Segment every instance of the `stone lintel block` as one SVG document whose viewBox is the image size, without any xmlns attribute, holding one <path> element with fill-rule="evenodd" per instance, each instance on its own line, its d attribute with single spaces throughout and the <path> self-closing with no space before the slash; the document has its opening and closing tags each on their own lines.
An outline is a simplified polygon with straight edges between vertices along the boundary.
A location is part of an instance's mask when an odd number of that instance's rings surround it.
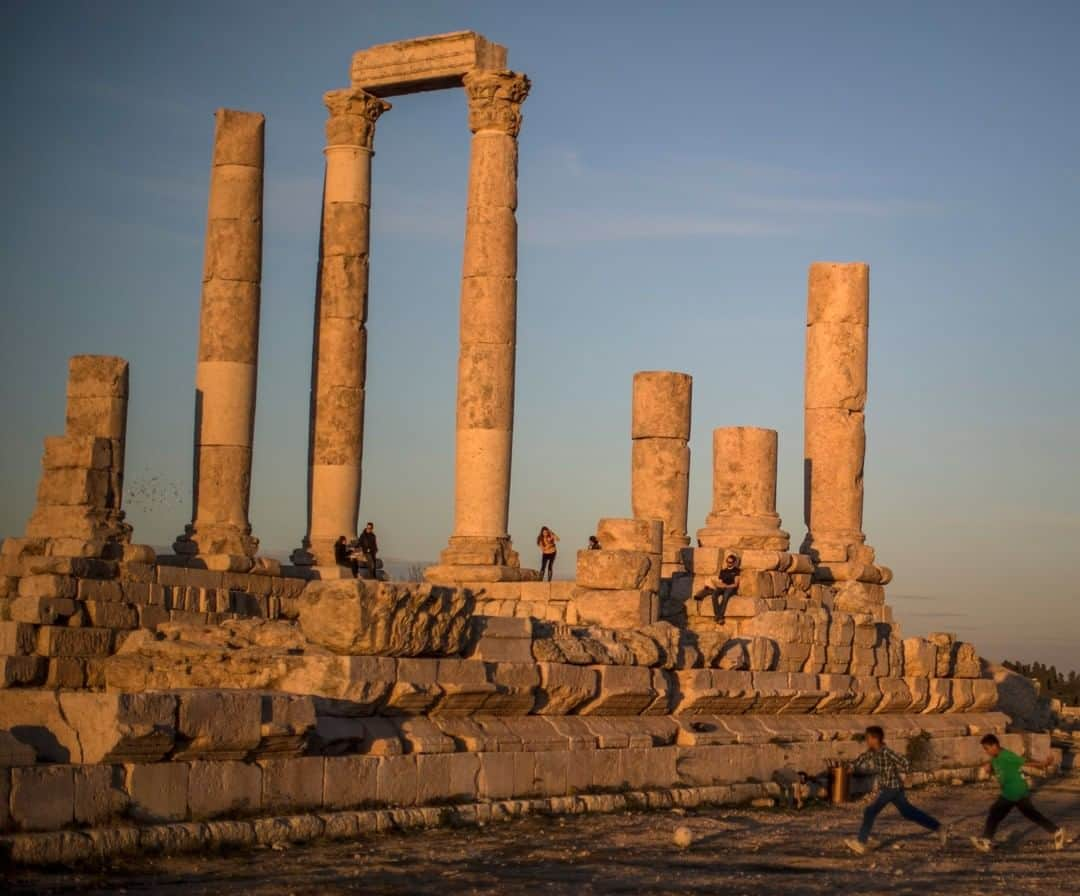
<svg viewBox="0 0 1080 896">
<path fill-rule="evenodd" d="M 649 554 L 637 551 L 615 550 L 582 550 L 577 553 L 576 583 L 579 588 L 621 590 L 633 590 L 647 587 L 653 562 Z"/>
<path fill-rule="evenodd" d="M 24 831 L 35 831 L 56 830 L 71 824 L 74 819 L 75 787 L 73 767 L 69 765 L 16 767 L 11 770 L 10 805 L 10 814 L 15 827 Z"/>
<path fill-rule="evenodd" d="M 93 436 L 66 436 L 51 436 L 45 438 L 42 465 L 45 470 L 52 470 L 74 468 L 100 470 L 110 470 L 112 463 L 111 439 Z"/>
<path fill-rule="evenodd" d="M 379 45 L 356 52 L 352 59 L 350 74 L 352 85 L 376 96 L 384 97 L 461 86 L 463 75 L 475 69 L 500 71 L 507 68 L 507 49 L 472 31 L 461 31 Z"/>
</svg>

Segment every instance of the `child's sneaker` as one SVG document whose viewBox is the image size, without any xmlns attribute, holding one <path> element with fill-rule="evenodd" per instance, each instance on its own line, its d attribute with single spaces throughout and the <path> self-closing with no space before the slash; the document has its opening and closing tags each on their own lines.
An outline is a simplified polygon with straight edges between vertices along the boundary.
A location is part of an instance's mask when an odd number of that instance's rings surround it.
<svg viewBox="0 0 1080 896">
<path fill-rule="evenodd" d="M 858 855 L 865 855 L 868 849 L 866 844 L 854 838 L 849 838 L 844 841 L 844 844 L 853 852 Z"/>
<path fill-rule="evenodd" d="M 984 853 L 988 853 L 992 851 L 992 843 L 988 838 L 982 837 L 971 837 L 971 842 L 975 849 Z"/>
<path fill-rule="evenodd" d="M 1059 827 L 1054 835 L 1053 841 L 1054 849 L 1057 850 L 1061 850 L 1064 848 L 1066 841 L 1066 832 L 1064 827 Z"/>
</svg>

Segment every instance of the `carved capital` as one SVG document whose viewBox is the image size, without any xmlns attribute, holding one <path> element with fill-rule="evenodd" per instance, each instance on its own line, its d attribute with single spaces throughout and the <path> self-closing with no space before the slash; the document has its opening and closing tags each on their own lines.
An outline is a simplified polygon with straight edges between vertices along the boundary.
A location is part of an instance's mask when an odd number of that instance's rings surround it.
<svg viewBox="0 0 1080 896">
<path fill-rule="evenodd" d="M 327 92 L 324 96 L 324 102 L 329 112 L 329 118 L 326 124 L 327 145 L 351 145 L 360 146 L 370 149 L 373 143 L 375 122 L 381 114 L 391 108 L 391 104 L 362 90 L 354 88 L 347 88 Z"/>
<path fill-rule="evenodd" d="M 464 76 L 463 81 L 469 108 L 469 128 L 474 133 L 483 130 L 496 130 L 517 137 L 521 126 L 521 105 L 527 97 L 530 87 L 530 81 L 526 75 L 508 71 L 473 70 Z"/>
</svg>

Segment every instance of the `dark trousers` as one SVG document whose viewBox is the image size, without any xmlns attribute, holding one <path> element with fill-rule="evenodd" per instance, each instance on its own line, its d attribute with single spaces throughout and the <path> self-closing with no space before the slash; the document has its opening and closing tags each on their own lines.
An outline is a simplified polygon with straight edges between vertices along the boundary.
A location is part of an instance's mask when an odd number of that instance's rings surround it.
<svg viewBox="0 0 1080 896">
<path fill-rule="evenodd" d="M 556 553 L 544 553 L 542 556 L 540 572 L 541 580 L 544 580 L 545 569 L 547 572 L 547 577 L 550 582 L 553 574 L 553 565 L 556 557 Z"/>
<path fill-rule="evenodd" d="M 736 586 L 724 586 L 716 592 L 713 599 L 714 607 L 714 614 L 716 618 L 723 618 L 726 613 L 726 609 L 729 599 L 736 595 L 738 590 Z"/>
<path fill-rule="evenodd" d="M 1040 813 L 1033 805 L 1029 795 L 1014 801 L 1001 797 L 992 804 L 985 823 L 984 838 L 992 839 L 999 825 L 1015 806 L 1023 816 L 1049 833 L 1057 832 L 1057 826 Z"/>
<path fill-rule="evenodd" d="M 378 579 L 377 568 L 377 563 L 376 554 L 373 552 L 364 551 L 363 553 L 365 565 L 367 566 L 368 572 L 368 578 L 373 579 Z"/>
<path fill-rule="evenodd" d="M 877 796 L 864 811 L 863 820 L 858 836 L 859 841 L 865 843 L 869 838 L 870 833 L 877 816 L 889 804 L 893 804 L 902 817 L 935 832 L 941 826 L 939 821 L 914 806 L 907 799 L 903 788 L 893 788 L 880 790 Z"/>
</svg>

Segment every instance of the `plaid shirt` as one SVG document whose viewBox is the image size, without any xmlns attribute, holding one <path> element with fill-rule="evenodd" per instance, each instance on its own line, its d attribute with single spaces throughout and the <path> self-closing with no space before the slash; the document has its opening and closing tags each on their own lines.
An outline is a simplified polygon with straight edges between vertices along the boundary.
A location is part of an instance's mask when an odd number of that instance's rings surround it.
<svg viewBox="0 0 1080 896">
<path fill-rule="evenodd" d="M 873 773 L 876 778 L 876 787 L 881 790 L 896 789 L 903 789 L 902 775 L 909 771 L 909 763 L 907 759 L 888 748 L 883 746 L 879 751 L 865 751 L 855 761 L 855 766 L 858 770 Z"/>
</svg>

